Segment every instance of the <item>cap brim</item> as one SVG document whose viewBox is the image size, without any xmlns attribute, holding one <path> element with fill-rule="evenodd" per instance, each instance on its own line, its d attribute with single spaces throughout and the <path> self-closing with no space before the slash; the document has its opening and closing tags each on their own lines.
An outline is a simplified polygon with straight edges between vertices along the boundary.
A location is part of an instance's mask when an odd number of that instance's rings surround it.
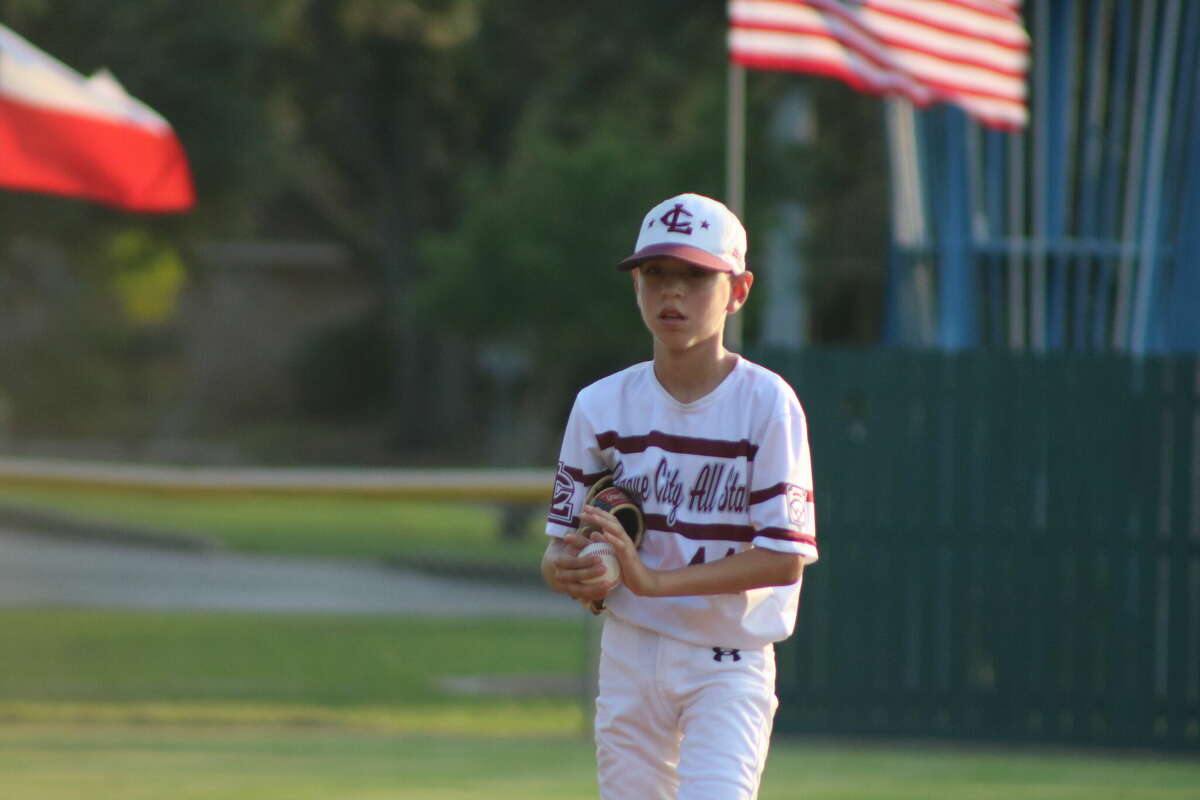
<svg viewBox="0 0 1200 800">
<path fill-rule="evenodd" d="M 647 260 L 658 257 L 672 257 L 703 268 L 715 271 L 730 273 L 735 271 L 730 264 L 705 250 L 688 245 L 671 243 L 663 243 L 645 247 L 618 263 L 617 270 L 629 270 L 635 268 L 641 263 Z"/>
</svg>

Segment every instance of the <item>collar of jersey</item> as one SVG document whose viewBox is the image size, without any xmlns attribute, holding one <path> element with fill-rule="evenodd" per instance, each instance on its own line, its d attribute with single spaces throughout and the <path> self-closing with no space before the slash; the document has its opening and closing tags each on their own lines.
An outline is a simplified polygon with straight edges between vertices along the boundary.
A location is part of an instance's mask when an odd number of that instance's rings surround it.
<svg viewBox="0 0 1200 800">
<path fill-rule="evenodd" d="M 659 381 L 653 367 L 654 361 L 646 362 L 650 379 L 656 391 L 669 403 L 679 410 L 687 412 L 699 410 L 716 401 L 723 392 L 729 391 L 728 387 L 732 384 L 734 377 L 742 367 L 744 360 L 740 355 L 736 354 L 737 358 L 734 367 L 725 377 L 720 384 L 707 394 L 689 403 L 684 403 L 678 400 L 667 391 Z"/>
</svg>

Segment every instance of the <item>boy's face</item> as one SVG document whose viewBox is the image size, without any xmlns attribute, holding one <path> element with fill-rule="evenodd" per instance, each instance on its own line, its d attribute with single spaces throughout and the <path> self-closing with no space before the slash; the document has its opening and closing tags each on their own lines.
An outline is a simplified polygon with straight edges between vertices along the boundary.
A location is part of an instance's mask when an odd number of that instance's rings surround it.
<svg viewBox="0 0 1200 800">
<path fill-rule="evenodd" d="M 753 276 L 748 271 L 737 276 L 705 269 L 674 258 L 663 257 L 644 261 L 633 273 L 636 297 L 643 320 L 658 344 L 673 351 L 689 349 L 704 343 L 722 343 L 726 315 L 739 309 L 746 299 Z"/>
</svg>

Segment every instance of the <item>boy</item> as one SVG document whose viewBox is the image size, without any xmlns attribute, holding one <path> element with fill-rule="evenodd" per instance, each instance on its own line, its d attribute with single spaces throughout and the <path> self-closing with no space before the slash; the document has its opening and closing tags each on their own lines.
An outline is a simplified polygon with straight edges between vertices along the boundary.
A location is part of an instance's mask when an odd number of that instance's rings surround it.
<svg viewBox="0 0 1200 800">
<path fill-rule="evenodd" d="M 774 646 L 794 629 L 803 566 L 817 560 L 810 460 L 805 418 L 793 391 L 779 376 L 723 348 L 724 320 L 746 302 L 754 277 L 745 267 L 746 233 L 735 215 L 715 199 L 684 193 L 664 201 L 645 215 L 633 254 L 617 266 L 631 271 L 637 304 L 653 340 L 653 357 L 580 390 L 565 430 L 547 529 L 551 538 L 542 561 L 542 576 L 553 590 L 607 611 L 602 640 L 595 734 L 601 796 L 609 800 L 731 800 L 756 797 L 776 708 Z M 636 550 L 611 512 L 581 505 L 589 486 L 605 474 L 643 504 L 646 532 L 640 549 Z M 615 546 L 622 577 L 616 585 L 594 581 L 605 572 L 598 558 L 577 556 L 589 540 L 577 532 L 581 525 L 597 529 L 590 537 Z"/>
</svg>

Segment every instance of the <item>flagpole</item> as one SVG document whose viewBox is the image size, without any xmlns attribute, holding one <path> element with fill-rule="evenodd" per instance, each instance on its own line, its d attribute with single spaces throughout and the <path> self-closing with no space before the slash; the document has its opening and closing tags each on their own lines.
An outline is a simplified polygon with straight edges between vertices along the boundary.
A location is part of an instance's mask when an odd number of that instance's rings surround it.
<svg viewBox="0 0 1200 800">
<path fill-rule="evenodd" d="M 745 127 L 745 67 L 730 60 L 728 67 L 727 94 L 726 205 L 744 222 Z M 725 346 L 732 351 L 741 351 L 743 342 L 741 315 L 735 314 L 727 317 L 724 338 Z"/>
</svg>

